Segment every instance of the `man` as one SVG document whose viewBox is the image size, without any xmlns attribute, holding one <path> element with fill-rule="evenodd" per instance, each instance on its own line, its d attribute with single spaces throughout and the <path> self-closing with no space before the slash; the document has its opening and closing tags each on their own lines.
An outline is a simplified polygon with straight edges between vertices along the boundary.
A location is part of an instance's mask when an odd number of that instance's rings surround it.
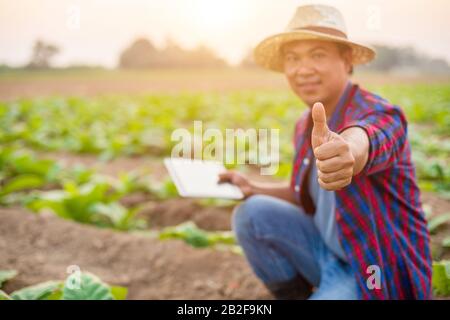
<svg viewBox="0 0 450 320">
<path fill-rule="evenodd" d="M 298 8 L 286 31 L 266 39 L 257 46 L 254 53 L 256 62 L 266 68 L 285 73 L 292 90 L 310 107 L 297 122 L 294 139 L 296 152 L 290 186 L 279 186 L 254 183 L 238 173 L 231 171 L 221 175 L 221 181 L 235 183 L 243 192 L 247 199 L 235 209 L 233 219 L 233 228 L 249 262 L 256 274 L 277 299 L 427 299 L 431 297 L 431 262 L 428 233 L 415 176 L 407 134 L 407 123 L 400 108 L 350 82 L 353 65 L 369 62 L 376 54 L 371 48 L 348 40 L 342 15 L 332 7 L 320 5 L 309 5 Z"/>
</svg>

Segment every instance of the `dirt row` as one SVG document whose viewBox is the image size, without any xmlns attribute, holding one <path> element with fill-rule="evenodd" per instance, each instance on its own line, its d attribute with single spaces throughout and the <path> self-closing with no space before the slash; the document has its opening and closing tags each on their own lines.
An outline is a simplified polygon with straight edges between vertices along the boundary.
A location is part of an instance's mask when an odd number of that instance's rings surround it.
<svg viewBox="0 0 450 320">
<path fill-rule="evenodd" d="M 173 240 L 163 241 L 146 236 L 103 229 L 62 219 L 50 214 L 34 214 L 21 208 L 0 208 L 0 269 L 15 269 L 20 273 L 16 278 L 6 283 L 4 290 L 8 292 L 30 285 L 53 279 L 64 279 L 67 275 L 66 271 L 68 266 L 77 265 L 83 270 L 94 273 L 108 283 L 125 286 L 129 289 L 128 299 L 271 299 L 270 295 L 253 273 L 244 257 L 228 251 L 219 251 L 211 248 L 199 249 L 193 248 L 181 241 Z M 122 200 L 126 206 L 141 206 L 139 217 L 146 220 L 150 228 L 154 230 L 188 221 L 194 221 L 200 228 L 208 230 L 230 230 L 233 206 L 205 206 L 195 200 L 175 198 L 157 202 L 146 194 L 137 193 L 126 197 Z M 48 154 L 49 157 L 59 159 L 68 165 L 83 164 L 105 174 L 115 175 L 119 172 L 134 169 L 140 166 L 152 166 L 157 179 L 166 178 L 164 167 L 158 161 L 142 158 L 121 158 L 105 163 L 98 162 L 95 157 L 58 154 Z M 422 200 L 437 215 L 450 211 L 450 202 L 431 193 L 422 193 Z M 449 234 L 450 226 L 446 226 L 431 238 L 437 248 L 441 240 Z M 450 250 L 443 250 L 440 254 L 440 258 L 450 258 Z M 257 179 L 254 171 L 249 174 Z"/>
<path fill-rule="evenodd" d="M 37 215 L 18 209 L 0 209 L 0 269 L 15 269 L 20 273 L 16 278 L 6 283 L 3 290 L 10 292 L 25 286 L 53 279 L 64 279 L 67 275 L 66 271 L 69 265 L 78 265 L 82 270 L 92 272 L 108 283 L 129 287 L 128 299 L 268 299 L 272 297 L 253 274 L 244 257 L 228 251 L 220 251 L 209 248 L 195 249 L 178 240 L 163 241 L 140 235 L 125 233 L 102 229 L 61 219 L 52 215 Z"/>
</svg>

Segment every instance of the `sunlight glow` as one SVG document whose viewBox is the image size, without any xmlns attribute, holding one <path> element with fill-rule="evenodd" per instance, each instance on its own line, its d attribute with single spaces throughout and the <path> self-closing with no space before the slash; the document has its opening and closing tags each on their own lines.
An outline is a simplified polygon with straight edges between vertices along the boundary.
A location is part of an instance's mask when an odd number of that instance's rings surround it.
<svg viewBox="0 0 450 320">
<path fill-rule="evenodd" d="M 220 2 L 208 0 L 194 0 L 192 8 L 192 21 L 202 32 L 210 34 L 215 33 L 225 32 L 234 26 L 242 19 L 245 14 L 237 1 L 226 1 Z"/>
</svg>

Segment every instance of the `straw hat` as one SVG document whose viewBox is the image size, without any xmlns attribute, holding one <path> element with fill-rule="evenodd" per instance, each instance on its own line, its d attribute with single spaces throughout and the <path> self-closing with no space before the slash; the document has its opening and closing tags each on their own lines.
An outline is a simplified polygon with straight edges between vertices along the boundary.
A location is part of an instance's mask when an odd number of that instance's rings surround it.
<svg viewBox="0 0 450 320">
<path fill-rule="evenodd" d="M 374 49 L 369 46 L 348 40 L 344 18 L 340 12 L 333 7 L 324 5 L 306 5 L 298 7 L 295 14 L 289 23 L 284 32 L 268 37 L 258 44 L 254 50 L 254 56 L 255 62 L 265 68 L 280 72 L 283 72 L 283 59 L 280 48 L 284 44 L 291 41 L 300 40 L 322 40 L 335 42 L 344 44 L 348 46 L 352 49 L 352 64 L 364 64 L 374 59 L 375 55 Z"/>
</svg>

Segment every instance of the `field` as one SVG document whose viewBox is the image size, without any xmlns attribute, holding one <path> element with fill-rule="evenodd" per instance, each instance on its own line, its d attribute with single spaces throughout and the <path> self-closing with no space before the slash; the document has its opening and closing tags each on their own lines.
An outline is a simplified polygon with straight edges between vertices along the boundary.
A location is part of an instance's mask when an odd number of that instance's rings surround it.
<svg viewBox="0 0 450 320">
<path fill-rule="evenodd" d="M 230 218 L 235 201 L 180 199 L 162 164 L 162 158 L 169 155 L 174 143 L 170 137 L 174 129 L 185 128 L 192 132 L 194 120 L 202 120 L 205 127 L 226 128 L 280 128 L 280 166 L 276 176 L 260 177 L 258 167 L 232 165 L 255 179 L 268 180 L 281 180 L 289 178 L 293 153 L 291 141 L 294 122 L 305 108 L 288 90 L 284 80 L 280 76 L 255 70 L 174 70 L 145 72 L 96 71 L 0 72 L 0 270 L 12 270 L 0 273 L 0 288 L 13 298 L 29 294 L 35 299 L 70 297 L 68 266 L 78 266 L 86 277 L 83 281 L 92 281 L 117 298 L 142 299 L 163 299 L 167 298 L 196 299 L 211 298 L 263 299 L 271 297 L 253 274 L 231 232 Z M 446 279 L 443 260 L 450 258 L 450 79 L 389 77 L 381 75 L 356 75 L 357 82 L 399 105 L 405 110 L 409 123 L 408 130 L 425 210 L 429 219 L 436 276 L 434 280 L 436 296 L 450 295 L 450 279 Z M 50 280 L 58 280 L 24 292 L 12 293 L 16 290 Z"/>
</svg>

